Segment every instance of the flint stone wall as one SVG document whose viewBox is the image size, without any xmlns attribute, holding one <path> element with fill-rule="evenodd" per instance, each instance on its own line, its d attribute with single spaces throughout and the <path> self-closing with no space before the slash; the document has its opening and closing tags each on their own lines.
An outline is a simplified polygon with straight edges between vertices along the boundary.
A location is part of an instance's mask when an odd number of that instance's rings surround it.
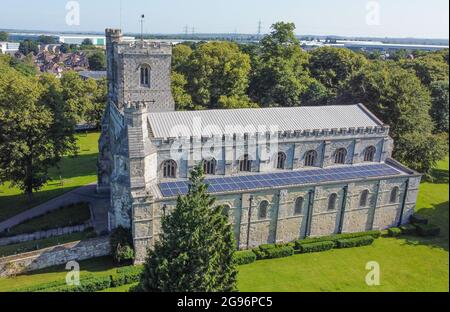
<svg viewBox="0 0 450 312">
<path fill-rule="evenodd" d="M 110 248 L 109 237 L 102 237 L 84 241 L 78 241 L 69 243 L 15 256 L 0 258 L 0 277 L 7 277 L 32 271 L 43 269 L 49 267 L 66 264 L 71 261 L 78 261 L 110 255 Z"/>
</svg>

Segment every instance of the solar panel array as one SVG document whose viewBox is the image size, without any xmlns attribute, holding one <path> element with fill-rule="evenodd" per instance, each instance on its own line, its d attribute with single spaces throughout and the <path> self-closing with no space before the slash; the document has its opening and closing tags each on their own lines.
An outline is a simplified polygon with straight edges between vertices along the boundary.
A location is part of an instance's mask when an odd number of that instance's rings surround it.
<svg viewBox="0 0 450 312">
<path fill-rule="evenodd" d="M 217 178 L 206 179 L 205 183 L 209 185 L 208 191 L 211 193 L 221 193 L 237 191 L 243 191 L 257 189 L 272 188 L 329 182 L 335 182 L 348 180 L 369 178 L 400 175 L 402 172 L 386 164 L 378 164 L 374 165 L 367 165 L 329 168 L 298 171 L 290 171 L 275 173 Z M 181 181 L 179 182 L 171 182 L 158 184 L 161 192 L 164 197 L 170 197 L 188 194 L 189 181 Z"/>
</svg>

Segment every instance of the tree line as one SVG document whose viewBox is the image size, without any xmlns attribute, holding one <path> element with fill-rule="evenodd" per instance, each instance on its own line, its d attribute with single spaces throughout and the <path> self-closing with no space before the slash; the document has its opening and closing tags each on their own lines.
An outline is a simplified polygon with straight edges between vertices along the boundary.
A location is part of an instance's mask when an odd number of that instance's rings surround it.
<svg viewBox="0 0 450 312">
<path fill-rule="evenodd" d="M 307 52 L 302 49 L 294 32 L 295 24 L 279 22 L 273 25 L 271 33 L 263 38 L 260 43 L 241 45 L 229 42 L 186 43 L 175 46 L 173 52 L 172 90 L 178 110 L 207 109 L 226 109 L 256 107 L 283 107 L 363 103 L 384 122 L 391 126 L 391 135 L 396 143 L 394 157 L 412 168 L 429 176 L 433 166 L 448 153 L 449 103 L 448 91 L 449 49 L 437 52 L 409 52 L 401 50 L 394 53 L 386 60 L 379 52 L 367 53 L 332 47 L 323 47 Z"/>
</svg>

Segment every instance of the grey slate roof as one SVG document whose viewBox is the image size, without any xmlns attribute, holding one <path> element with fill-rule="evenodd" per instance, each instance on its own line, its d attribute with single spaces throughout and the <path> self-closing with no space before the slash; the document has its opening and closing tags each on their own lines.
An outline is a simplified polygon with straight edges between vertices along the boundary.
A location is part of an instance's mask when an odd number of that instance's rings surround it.
<svg viewBox="0 0 450 312">
<path fill-rule="evenodd" d="M 199 133 L 207 135 L 212 133 L 205 133 L 205 127 L 213 125 L 221 129 L 221 133 L 230 133 L 227 127 L 241 127 L 241 129 L 234 129 L 231 133 L 242 134 L 255 132 L 257 131 L 249 131 L 252 127 L 261 132 L 272 131 L 271 126 L 276 126 L 278 131 L 295 131 L 332 129 L 370 127 L 383 126 L 383 123 L 374 116 L 361 104 L 354 105 L 323 106 L 307 107 L 273 108 L 223 110 L 188 111 L 164 112 L 150 113 L 148 119 L 152 134 L 156 138 L 162 138 L 177 137 L 179 132 L 174 133 L 173 129 L 182 127 L 186 130 L 181 131 L 184 136 L 199 135 Z M 210 131 L 214 134 L 219 134 L 215 131 Z M 263 130 L 258 129 L 260 126 Z"/>
</svg>

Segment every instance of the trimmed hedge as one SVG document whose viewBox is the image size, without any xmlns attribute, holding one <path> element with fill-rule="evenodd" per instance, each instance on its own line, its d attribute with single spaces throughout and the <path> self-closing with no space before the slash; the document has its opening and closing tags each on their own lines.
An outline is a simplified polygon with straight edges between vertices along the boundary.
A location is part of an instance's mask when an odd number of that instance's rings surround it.
<svg viewBox="0 0 450 312">
<path fill-rule="evenodd" d="M 394 227 L 393 228 L 389 228 L 388 231 L 388 236 L 391 237 L 397 237 L 401 235 L 402 234 L 402 230 L 400 228 Z"/>
<path fill-rule="evenodd" d="M 295 243 L 295 249 L 300 250 L 302 244 L 316 243 L 321 242 L 330 241 L 335 243 L 339 240 L 356 238 L 370 236 L 374 238 L 375 239 L 379 238 L 381 235 L 381 231 L 367 231 L 368 232 L 338 234 L 329 236 L 328 236 L 313 238 L 308 238 L 301 240 L 297 240 Z"/>
<path fill-rule="evenodd" d="M 289 247 L 293 244 L 291 243 L 289 244 L 268 244 L 260 245 L 260 246 L 253 249 L 252 248 L 252 252 L 256 255 L 257 260 L 267 259 L 268 257 L 269 251 L 272 250 L 287 247 Z"/>
<path fill-rule="evenodd" d="M 235 252 L 234 257 L 234 259 L 237 265 L 241 265 L 248 264 L 255 262 L 257 258 L 256 254 L 253 251 L 249 250 L 244 250 L 246 251 L 241 251 Z"/>
<path fill-rule="evenodd" d="M 410 222 L 413 224 L 428 224 L 429 221 L 428 220 L 426 217 L 417 213 L 414 213 L 410 218 Z"/>
<path fill-rule="evenodd" d="M 421 236 L 426 237 L 438 236 L 439 235 L 441 230 L 440 229 L 438 226 L 431 224 L 416 224 L 417 233 Z"/>
<path fill-rule="evenodd" d="M 416 234 L 417 230 L 416 231 L 416 226 L 415 226 L 411 224 L 407 224 L 400 227 L 402 234 L 407 235 L 412 235 Z"/>
<path fill-rule="evenodd" d="M 80 279 L 80 286 L 68 286 L 64 280 L 43 284 L 32 287 L 16 290 L 18 292 L 94 292 L 110 288 L 112 288 L 139 282 L 142 269 L 142 267 L 137 267 L 131 266 L 117 269 L 115 275 L 97 277 L 92 275 L 86 276 Z"/>
<path fill-rule="evenodd" d="M 311 243 L 305 244 L 301 244 L 299 249 L 300 253 L 307 253 L 320 252 L 330 250 L 334 248 L 335 247 L 335 243 L 331 241 L 325 241 L 323 242 Z"/>
<path fill-rule="evenodd" d="M 346 239 L 337 240 L 336 245 L 337 243 L 337 248 L 350 248 L 363 246 L 367 246 L 373 244 L 374 240 L 375 240 L 373 236 L 363 236 L 365 237 L 361 237 Z"/>
<path fill-rule="evenodd" d="M 288 257 L 292 256 L 294 254 L 294 250 L 292 247 L 286 246 L 284 247 L 280 247 L 267 250 L 266 257 L 266 259 L 271 259 Z"/>
</svg>

